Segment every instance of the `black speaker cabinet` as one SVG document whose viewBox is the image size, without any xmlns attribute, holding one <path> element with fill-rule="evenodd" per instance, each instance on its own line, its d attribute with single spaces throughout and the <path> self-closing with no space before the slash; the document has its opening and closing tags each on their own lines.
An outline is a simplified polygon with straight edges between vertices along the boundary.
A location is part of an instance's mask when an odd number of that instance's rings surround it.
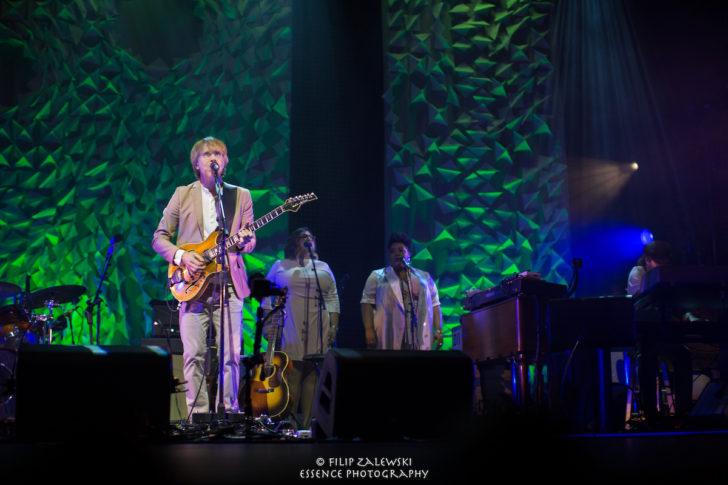
<svg viewBox="0 0 728 485">
<path fill-rule="evenodd" d="M 165 434 L 169 426 L 171 378 L 171 355 L 159 347 L 103 346 L 23 345 L 19 351 L 16 378 L 16 434 L 19 441 L 74 441 L 84 439 L 120 439 L 159 438 Z"/>
<path fill-rule="evenodd" d="M 461 426 L 469 421 L 472 406 L 473 363 L 464 353 L 457 351 L 401 351 L 332 349 L 326 354 L 321 370 L 313 404 L 314 434 L 317 439 L 335 438 L 346 439 L 391 439 L 410 438 L 417 439 L 442 438 L 462 430 Z"/>
<path fill-rule="evenodd" d="M 633 299 L 628 296 L 603 296 L 601 297 L 562 299 L 555 299 L 550 301 L 549 330 L 549 351 L 556 352 L 571 350 L 578 341 L 581 347 L 603 348 L 616 347 L 629 347 L 635 345 L 635 328 Z"/>
</svg>

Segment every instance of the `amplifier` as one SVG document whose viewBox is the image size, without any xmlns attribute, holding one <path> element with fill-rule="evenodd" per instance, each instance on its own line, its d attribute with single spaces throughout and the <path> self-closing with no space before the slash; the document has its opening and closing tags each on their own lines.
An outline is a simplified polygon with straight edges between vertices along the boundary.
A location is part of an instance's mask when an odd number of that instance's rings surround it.
<svg viewBox="0 0 728 485">
<path fill-rule="evenodd" d="M 183 347 L 180 336 L 177 335 L 169 338 L 161 337 L 144 338 L 140 339 L 140 345 L 147 346 L 155 346 L 160 347 L 172 355 L 183 355 Z"/>
<path fill-rule="evenodd" d="M 152 336 L 156 337 L 179 336 L 179 303 L 175 300 L 152 300 L 150 303 L 153 313 L 152 317 L 153 323 L 152 332 Z"/>
</svg>

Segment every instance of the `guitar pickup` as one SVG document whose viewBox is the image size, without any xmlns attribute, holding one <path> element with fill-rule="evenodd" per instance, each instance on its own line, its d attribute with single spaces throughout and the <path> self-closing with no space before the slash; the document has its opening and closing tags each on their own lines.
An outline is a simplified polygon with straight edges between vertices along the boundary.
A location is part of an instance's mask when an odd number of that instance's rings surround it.
<svg viewBox="0 0 728 485">
<path fill-rule="evenodd" d="M 269 388 L 258 388 L 253 390 L 255 391 L 253 392 L 260 393 L 271 393 L 275 391 L 275 389 Z"/>
<path fill-rule="evenodd" d="M 184 282 L 184 277 L 183 272 L 181 268 L 177 268 L 173 273 L 168 279 L 168 284 L 170 287 L 182 282 Z"/>
</svg>

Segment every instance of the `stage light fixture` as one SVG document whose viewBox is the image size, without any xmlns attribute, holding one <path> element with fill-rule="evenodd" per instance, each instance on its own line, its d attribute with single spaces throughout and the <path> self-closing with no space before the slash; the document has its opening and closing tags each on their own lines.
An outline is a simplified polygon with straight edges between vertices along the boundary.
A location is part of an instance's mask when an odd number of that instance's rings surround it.
<svg viewBox="0 0 728 485">
<path fill-rule="evenodd" d="M 638 162 L 634 161 L 630 165 L 633 171 L 637 171 L 639 168 Z"/>
<path fill-rule="evenodd" d="M 645 229 L 641 232 L 640 239 L 643 245 L 645 245 L 653 241 L 654 237 L 652 233 L 647 229 Z"/>
</svg>

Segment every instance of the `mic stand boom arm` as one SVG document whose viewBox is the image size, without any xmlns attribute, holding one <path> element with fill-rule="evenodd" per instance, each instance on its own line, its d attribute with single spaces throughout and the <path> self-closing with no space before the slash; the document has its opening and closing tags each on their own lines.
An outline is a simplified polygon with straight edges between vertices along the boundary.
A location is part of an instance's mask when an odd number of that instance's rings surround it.
<svg viewBox="0 0 728 485">
<path fill-rule="evenodd" d="M 100 298 L 100 294 L 103 282 L 104 282 L 108 267 L 115 248 L 116 238 L 111 238 L 111 245 L 108 251 L 102 274 L 93 301 L 88 302 L 89 305 L 86 311 L 89 328 L 89 342 L 93 345 L 93 310 L 96 306 L 96 345 L 99 345 L 100 327 L 100 308 L 102 301 Z"/>
<path fill-rule="evenodd" d="M 414 306 L 414 296 L 413 287 L 410 275 L 410 269 L 414 274 L 414 269 L 403 259 L 403 263 L 406 269 L 407 283 L 410 295 L 409 301 L 411 314 L 411 325 L 410 329 L 411 335 L 411 344 L 413 350 L 419 349 L 417 338 L 418 318 Z"/>
<path fill-rule="evenodd" d="M 218 223 L 220 233 L 218 242 L 220 263 L 221 270 L 218 274 L 218 284 L 220 295 L 219 306 L 220 312 L 218 362 L 219 360 L 218 385 L 218 417 L 221 421 L 225 417 L 224 388 L 224 374 L 226 366 L 226 350 L 225 346 L 226 326 L 230 324 L 226 319 L 229 307 L 229 301 L 227 293 L 227 250 L 225 243 L 229 233 L 227 226 L 225 217 L 222 190 L 223 192 L 222 182 L 218 170 L 214 169 L 216 184 Z"/>
<path fill-rule="evenodd" d="M 316 268 L 314 259 L 315 259 L 310 243 L 306 243 L 306 246 L 309 250 L 312 266 L 317 287 L 318 297 L 318 329 L 319 335 L 320 349 L 319 353 L 323 353 L 323 330 L 322 315 L 326 308 L 325 302 L 323 296 Z"/>
</svg>

